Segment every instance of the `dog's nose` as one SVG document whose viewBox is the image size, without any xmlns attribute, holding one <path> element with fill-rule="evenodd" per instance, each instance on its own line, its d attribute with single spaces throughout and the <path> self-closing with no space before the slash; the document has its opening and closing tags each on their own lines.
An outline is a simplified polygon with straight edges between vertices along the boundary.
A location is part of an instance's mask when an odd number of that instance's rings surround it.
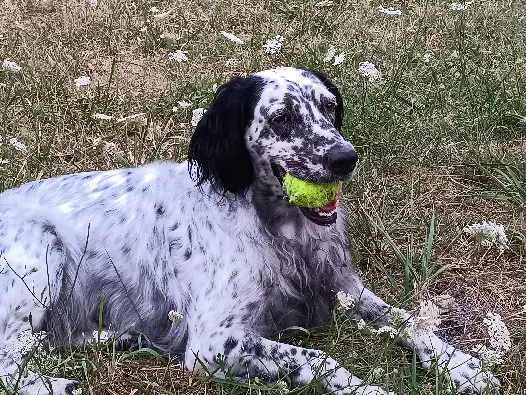
<svg viewBox="0 0 526 395">
<path fill-rule="evenodd" d="M 347 146 L 338 146 L 333 148 L 327 153 L 328 165 L 333 174 L 342 178 L 349 176 L 355 168 L 358 161 L 358 155 L 354 148 Z"/>
</svg>

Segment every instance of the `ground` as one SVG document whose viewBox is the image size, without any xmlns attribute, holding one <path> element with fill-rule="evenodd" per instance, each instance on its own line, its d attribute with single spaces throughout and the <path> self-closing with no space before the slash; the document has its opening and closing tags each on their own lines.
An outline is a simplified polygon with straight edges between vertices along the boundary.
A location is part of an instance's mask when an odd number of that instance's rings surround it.
<svg viewBox="0 0 526 395">
<path fill-rule="evenodd" d="M 231 77 L 281 65 L 305 66 L 325 72 L 341 89 L 345 103 L 344 136 L 354 143 L 361 157 L 359 175 L 345 187 L 344 202 L 351 216 L 350 234 L 356 264 L 368 285 L 393 305 L 411 308 L 426 299 L 447 301 L 439 333 L 466 351 L 488 339 L 488 331 L 482 320 L 487 312 L 499 313 L 511 333 L 512 346 L 495 370 L 506 394 L 526 394 L 526 268 L 524 260 L 526 237 L 524 180 L 526 157 L 526 96 L 524 80 L 526 69 L 526 16 L 521 2 L 479 1 L 461 3 L 458 11 L 447 1 L 397 1 L 387 4 L 374 1 L 248 0 L 129 1 L 117 0 L 3 0 L 0 4 L 0 62 L 7 58 L 22 67 L 20 71 L 0 70 L 0 191 L 31 180 L 80 171 L 135 166 L 158 159 L 184 160 L 186 143 L 192 132 L 191 111 L 210 103 L 213 86 Z M 116 353 L 102 346 L 86 350 L 64 351 L 54 369 L 82 380 L 83 392 L 96 395 L 130 393 L 251 393 L 240 384 L 206 384 L 151 354 Z M 355 372 L 400 394 L 440 394 L 433 375 L 417 369 L 411 353 L 373 337 L 356 334 L 349 323 L 336 320 L 333 326 L 310 332 L 310 337 L 289 340 L 323 348 Z M 479 245 L 462 230 L 466 225 L 491 220 L 503 225 L 509 240 L 506 250 Z M 115 122 L 93 119 L 96 112 L 119 117 L 145 112 L 146 123 Z M 358 73 L 359 64 L 366 61 L 373 63 L 382 75 L 376 82 Z M 281 48 L 272 54 L 265 53 L 264 44 L 279 34 L 284 38 Z M 494 179 L 507 164 L 517 177 L 499 185 Z M 331 44 L 337 55 L 345 51 L 343 63 L 323 62 Z M 500 196 L 511 196 L 513 201 L 499 201 L 482 196 L 484 191 L 497 191 Z M 90 86 L 76 87 L 74 80 L 82 75 L 91 77 Z M 185 50 L 186 62 L 171 60 L 168 53 Z M 379 5 L 401 11 L 401 15 L 381 14 Z M 229 41 L 220 31 L 236 34 L 244 44 Z M 189 107 L 179 106 L 178 101 L 191 103 Z"/>
</svg>

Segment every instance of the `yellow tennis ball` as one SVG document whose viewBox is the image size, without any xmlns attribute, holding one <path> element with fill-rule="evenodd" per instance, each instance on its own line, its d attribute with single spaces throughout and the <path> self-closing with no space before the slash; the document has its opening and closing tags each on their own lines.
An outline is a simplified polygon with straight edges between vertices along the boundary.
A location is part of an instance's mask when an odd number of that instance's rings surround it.
<svg viewBox="0 0 526 395">
<path fill-rule="evenodd" d="M 283 190 L 288 196 L 290 202 L 300 207 L 311 208 L 319 208 L 325 206 L 330 202 L 335 199 L 339 188 L 339 183 L 317 184 L 298 179 L 288 173 L 283 176 Z"/>
</svg>

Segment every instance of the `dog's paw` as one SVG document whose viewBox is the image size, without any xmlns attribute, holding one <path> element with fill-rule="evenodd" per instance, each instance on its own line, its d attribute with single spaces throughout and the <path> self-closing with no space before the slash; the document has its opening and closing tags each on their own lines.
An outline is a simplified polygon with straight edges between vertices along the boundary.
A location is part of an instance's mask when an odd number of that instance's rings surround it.
<svg viewBox="0 0 526 395">
<path fill-rule="evenodd" d="M 481 366 L 479 359 L 459 351 L 455 351 L 451 357 L 447 360 L 442 360 L 441 366 L 446 366 L 448 371 L 446 376 L 459 393 L 465 394 L 469 394 L 473 393 L 478 394 L 489 394 L 494 392 L 500 385 L 499 380 L 490 372 L 484 371 Z"/>
<path fill-rule="evenodd" d="M 22 384 L 19 393 L 21 395 L 81 395 L 82 391 L 78 382 L 72 380 L 60 378 L 42 377 L 30 382 L 24 382 L 27 380 L 22 380 Z"/>
</svg>

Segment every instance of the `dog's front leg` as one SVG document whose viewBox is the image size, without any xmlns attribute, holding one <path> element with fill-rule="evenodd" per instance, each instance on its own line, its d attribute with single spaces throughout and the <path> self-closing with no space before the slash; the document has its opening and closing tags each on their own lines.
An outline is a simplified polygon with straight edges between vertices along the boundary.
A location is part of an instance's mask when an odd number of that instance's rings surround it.
<svg viewBox="0 0 526 395">
<path fill-rule="evenodd" d="M 240 379 L 253 379 L 257 377 L 268 382 L 289 381 L 293 387 L 303 386 L 315 382 L 317 387 L 336 395 L 352 394 L 361 395 L 385 395 L 389 394 L 377 386 L 363 385 L 362 381 L 337 364 L 337 362 L 321 351 L 317 350 L 302 348 L 269 340 L 251 332 L 231 327 L 227 330 L 220 330 L 190 338 L 187 347 L 185 358 L 185 364 L 188 370 L 201 369 L 201 364 L 205 365 L 210 372 L 216 371 L 215 375 Z"/>
<path fill-rule="evenodd" d="M 404 326 L 399 328 L 399 340 L 401 344 L 415 350 L 424 367 L 429 369 L 433 361 L 437 362 L 438 369 L 445 374 L 446 378 L 451 381 L 460 392 L 470 392 L 480 393 L 488 389 L 492 389 L 500 385 L 498 380 L 490 373 L 482 370 L 480 360 L 457 349 L 438 338 L 432 331 L 420 332 L 408 329 L 413 321 L 413 317 L 408 312 L 391 307 L 367 288 L 361 288 L 358 293 L 355 289 L 350 294 L 356 298 L 354 308 L 349 310 L 351 317 L 357 321 L 363 320 L 367 325 L 375 327 L 389 326 L 393 324 L 393 319 L 398 315 L 398 320 L 403 322 Z"/>
</svg>

